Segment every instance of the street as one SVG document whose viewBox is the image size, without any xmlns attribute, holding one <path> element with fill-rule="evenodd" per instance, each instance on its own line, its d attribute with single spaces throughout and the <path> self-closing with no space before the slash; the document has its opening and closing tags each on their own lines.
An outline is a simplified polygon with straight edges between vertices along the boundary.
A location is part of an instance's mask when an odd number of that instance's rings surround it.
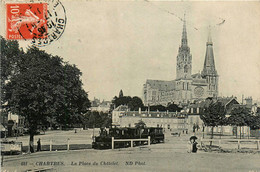
<svg viewBox="0 0 260 172">
<path fill-rule="evenodd" d="M 6 156 L 4 159 L 4 165 L 2 171 L 18 171 L 16 172 L 25 171 L 31 169 L 39 169 L 44 168 L 49 169 L 53 169 L 53 171 L 105 171 L 176 171 L 252 171 L 260 171 L 260 166 L 259 161 L 260 157 L 260 153 L 223 153 L 199 151 L 195 154 L 187 153 L 187 144 L 189 135 L 171 136 L 170 133 L 165 133 L 165 143 L 155 144 L 148 146 L 112 150 L 96 150 L 90 149 L 70 151 L 55 151 L 51 152 L 47 151 L 15 156 Z"/>
</svg>

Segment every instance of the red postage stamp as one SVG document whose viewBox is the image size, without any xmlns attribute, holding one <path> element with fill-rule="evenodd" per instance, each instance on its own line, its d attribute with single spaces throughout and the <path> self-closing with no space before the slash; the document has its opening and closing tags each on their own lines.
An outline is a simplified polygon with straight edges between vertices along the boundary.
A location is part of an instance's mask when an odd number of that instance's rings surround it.
<svg viewBox="0 0 260 172">
<path fill-rule="evenodd" d="M 47 36 L 47 28 L 48 30 L 47 23 L 47 3 L 10 3 L 11 4 L 6 4 L 6 18 L 7 22 L 6 38 L 9 39 L 45 39 Z"/>
</svg>

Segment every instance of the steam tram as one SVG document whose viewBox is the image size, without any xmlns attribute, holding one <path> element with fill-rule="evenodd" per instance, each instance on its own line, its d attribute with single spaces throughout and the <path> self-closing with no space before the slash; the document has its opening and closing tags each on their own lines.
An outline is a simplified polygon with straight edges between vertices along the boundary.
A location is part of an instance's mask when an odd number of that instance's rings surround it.
<svg viewBox="0 0 260 172">
<path fill-rule="evenodd" d="M 92 144 L 92 148 L 97 149 L 111 149 L 112 147 L 112 137 L 114 137 L 114 139 L 138 139 L 142 138 L 143 139 L 147 139 L 149 135 L 150 137 L 150 143 L 153 144 L 157 143 L 164 142 L 164 139 L 163 128 L 157 127 L 133 128 L 135 127 L 127 127 L 123 128 L 110 128 L 108 132 L 107 130 L 101 128 L 100 135 L 95 137 L 94 136 L 94 140 Z M 124 142 L 115 142 L 114 145 L 115 148 L 121 148 L 130 147 L 130 141 L 126 141 Z M 144 144 L 148 144 L 147 141 L 134 141 L 134 146 L 142 145 Z"/>
</svg>

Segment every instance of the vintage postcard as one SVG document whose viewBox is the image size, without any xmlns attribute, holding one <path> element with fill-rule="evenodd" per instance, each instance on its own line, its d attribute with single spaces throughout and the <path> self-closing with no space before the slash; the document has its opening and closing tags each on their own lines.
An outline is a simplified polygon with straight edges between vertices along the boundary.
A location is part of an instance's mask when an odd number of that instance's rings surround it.
<svg viewBox="0 0 260 172">
<path fill-rule="evenodd" d="M 115 171 L 151 171 L 155 172 L 168 171 L 227 171 L 260 172 L 260 1 L 211 1 L 111 0 L 2 0 L 0 13 L 1 63 L 1 172 L 28 172 Z"/>
</svg>

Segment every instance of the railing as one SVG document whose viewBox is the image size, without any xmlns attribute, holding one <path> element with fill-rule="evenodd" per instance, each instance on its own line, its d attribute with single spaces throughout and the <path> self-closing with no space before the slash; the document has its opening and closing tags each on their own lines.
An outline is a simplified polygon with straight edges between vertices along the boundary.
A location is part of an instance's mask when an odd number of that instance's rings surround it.
<svg viewBox="0 0 260 172">
<path fill-rule="evenodd" d="M 55 151 L 55 147 L 53 150 L 53 146 L 57 146 L 58 145 L 62 146 L 63 144 L 63 149 L 64 151 L 64 146 L 66 146 L 67 151 L 69 151 L 71 147 L 71 145 L 89 145 L 87 144 L 91 145 L 92 144 L 87 142 L 89 142 L 89 140 L 85 140 L 79 139 L 81 140 L 76 140 L 68 138 L 66 140 L 62 140 L 56 141 L 58 140 L 50 139 L 48 142 L 47 140 L 42 143 L 45 143 L 41 145 L 43 146 L 44 145 L 49 145 L 49 151 Z"/>
<path fill-rule="evenodd" d="M 149 146 L 150 144 L 150 137 L 149 135 L 147 139 L 114 139 L 114 137 L 112 137 L 112 151 L 114 148 L 114 142 L 129 142 L 130 140 L 131 144 L 131 148 L 133 148 L 133 145 L 134 141 L 147 141 Z"/>
<path fill-rule="evenodd" d="M 260 150 L 260 140 L 254 140 L 248 139 L 244 140 L 238 139 L 202 139 L 202 137 L 200 141 L 201 143 L 201 147 L 203 144 L 203 142 L 213 142 L 211 143 L 216 142 L 218 142 L 218 145 L 220 148 L 221 144 L 225 144 L 222 142 L 237 142 L 237 145 L 238 149 L 241 149 L 241 142 L 256 142 L 256 146 L 257 150 Z"/>
</svg>

